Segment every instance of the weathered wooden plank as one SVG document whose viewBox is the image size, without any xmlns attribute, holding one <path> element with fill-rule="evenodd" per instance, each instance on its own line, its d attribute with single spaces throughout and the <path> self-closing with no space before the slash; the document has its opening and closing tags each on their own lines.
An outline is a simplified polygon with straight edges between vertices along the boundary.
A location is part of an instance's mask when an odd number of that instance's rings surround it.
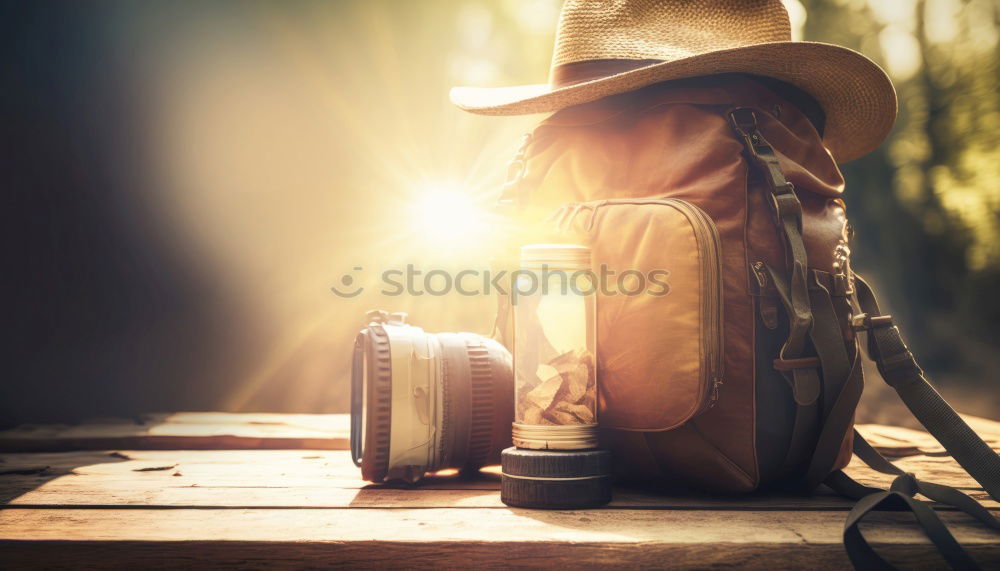
<svg viewBox="0 0 1000 571">
<path fill-rule="evenodd" d="M 944 448 L 928 432 L 901 427 L 871 424 L 856 425 L 857 429 L 871 445 L 885 455 L 895 457 L 917 455 L 946 455 Z M 970 415 L 960 415 L 977 433 L 988 444 L 994 449 L 1000 451 L 1000 422 Z"/>
<path fill-rule="evenodd" d="M 619 488 L 615 501 L 607 510 L 555 511 L 511 510 L 499 502 L 495 469 L 474 481 L 442 476 L 412 490 L 365 484 L 345 451 L 259 450 L 125 450 L 0 455 L 0 497 L 0 565 L 7 567 L 72 566 L 147 567 L 191 565 L 240 566 L 391 566 L 405 560 L 408 567 L 470 566 L 599 567 L 671 566 L 682 569 L 714 566 L 767 567 L 841 567 L 848 564 L 840 541 L 843 519 L 852 502 L 825 493 L 814 497 L 666 495 Z M 877 514 L 867 532 L 898 567 L 937 568 L 943 563 L 905 514 Z M 985 567 L 1000 565 L 999 537 L 962 514 L 941 510 L 945 520 Z M 927 479 L 967 488 L 981 497 L 983 492 L 947 457 L 914 456 L 898 459 L 898 465 Z M 848 471 L 864 483 L 886 485 L 890 479 L 855 462 Z"/>
<path fill-rule="evenodd" d="M 496 482 L 481 482 L 483 487 L 426 487 L 403 489 L 381 487 L 349 488 L 330 486 L 282 486 L 280 482 L 273 485 L 219 486 L 177 486 L 154 481 L 138 483 L 104 482 L 97 483 L 81 481 L 77 478 L 61 477 L 33 489 L 26 486 L 12 494 L 6 506 L 10 508 L 118 507 L 183 508 L 197 507 L 227 509 L 261 507 L 355 509 L 382 508 L 502 508 Z M 830 494 L 806 498 L 791 495 L 705 496 L 696 494 L 678 495 L 656 494 L 639 490 L 620 488 L 616 492 L 612 506 L 624 509 L 759 509 L 848 510 L 853 502 Z M 5 494 L 12 484 L 0 487 L 0 494 Z"/>
<path fill-rule="evenodd" d="M 225 507 L 359 507 L 423 508 L 448 506 L 467 507 L 500 507 L 496 467 L 487 468 L 482 476 L 473 480 L 448 476 L 432 477 L 415 488 L 370 485 L 362 481 L 347 452 L 258 451 L 130 451 L 110 453 L 86 452 L 32 454 L 8 454 L 0 456 L 3 470 L 24 471 L 49 466 L 45 472 L 0 476 L 0 500 L 19 506 L 98 506 Z M 711 496 L 692 493 L 667 493 L 620 488 L 613 505 L 621 508 L 699 509 L 848 509 L 853 503 L 828 492 L 811 497 L 788 495 Z M 966 488 L 975 498 L 989 499 L 950 458 L 911 457 L 899 460 L 900 466 L 930 480 Z M 857 462 L 848 471 L 859 480 L 872 485 L 887 486 L 892 477 L 877 473 Z M 988 500 L 985 505 L 1000 509 L 1000 504 Z"/>
<path fill-rule="evenodd" d="M 0 451 L 27 451 L 102 450 L 118 448 L 141 449 L 303 449 L 342 450 L 349 449 L 349 415 L 323 415 L 258 413 L 252 414 L 210 413 L 156 413 L 143 415 L 135 419 L 96 419 L 77 425 L 23 425 L 0 432 Z"/>
<path fill-rule="evenodd" d="M 116 448 L 143 449 L 300 449 L 345 450 L 349 445 L 349 415 L 339 414 L 320 415 L 300 414 L 190 412 L 145 414 L 135 419 L 96 419 L 77 425 L 24 425 L 0 432 L 0 451 L 33 451 L 98 450 Z M 944 449 L 926 432 L 879 425 L 859 425 L 858 429 L 878 449 L 889 456 L 905 456 L 921 454 L 942 454 Z M 993 447 L 1000 450 L 1000 422 L 964 415 L 967 422 Z"/>
<path fill-rule="evenodd" d="M 496 484 L 481 488 L 446 488 L 436 487 L 407 490 L 390 488 L 290 487 L 184 487 L 153 484 L 131 485 L 126 491 L 117 486 L 98 488 L 90 486 L 47 484 L 40 489 L 19 491 L 7 504 L 7 508 L 142 507 L 171 509 L 190 508 L 307 508 L 348 509 L 393 508 L 421 509 L 445 507 L 463 508 L 502 508 Z M 853 501 L 825 490 L 809 497 L 774 494 L 755 494 L 739 496 L 687 494 L 660 494 L 628 488 L 616 488 L 612 507 L 626 509 L 693 510 L 737 509 L 742 510 L 831 510 L 846 512 L 854 506 Z M 984 500 L 983 504 L 1000 513 L 1000 504 Z M 940 506 L 946 511 L 952 511 L 949 506 Z"/>
<path fill-rule="evenodd" d="M 6 565 L 78 565 L 83 561 L 107 565 L 183 563 L 255 566 L 317 564 L 334 566 L 383 565 L 405 561 L 407 567 L 524 565 L 529 566 L 642 566 L 701 567 L 728 565 L 765 567 L 842 566 L 848 564 L 841 545 L 842 512 L 674 511 L 627 510 L 551 511 L 504 509 L 355 510 L 219 510 L 206 514 L 205 510 L 88 509 L 34 510 L 0 509 L 0 549 Z M 877 513 L 866 534 L 899 565 L 907 567 L 935 567 L 943 563 L 913 523 L 903 514 Z M 943 514 L 945 521 L 985 568 L 1000 564 L 1000 547 L 994 535 L 957 514 Z"/>
<path fill-rule="evenodd" d="M 841 545 L 811 545 L 806 543 L 745 546 L 741 544 L 700 545 L 661 543 L 640 544 L 580 542 L 493 542 L 471 541 L 432 543 L 379 540 L 343 542 L 199 541 L 148 542 L 134 541 L 16 541 L 0 543 L 5 567 L 11 569 L 65 568 L 126 569 L 222 568 L 273 569 L 333 568 L 354 569 L 438 569 L 447 568 L 500 569 L 521 568 L 544 569 L 563 568 L 584 569 L 702 569 L 731 568 L 757 570 L 790 569 L 850 569 L 850 564 Z M 896 545 L 882 551 L 898 569 L 935 570 L 947 567 L 926 545 Z M 998 561 L 997 546 L 980 545 L 973 549 L 973 555 L 985 569 Z"/>
</svg>

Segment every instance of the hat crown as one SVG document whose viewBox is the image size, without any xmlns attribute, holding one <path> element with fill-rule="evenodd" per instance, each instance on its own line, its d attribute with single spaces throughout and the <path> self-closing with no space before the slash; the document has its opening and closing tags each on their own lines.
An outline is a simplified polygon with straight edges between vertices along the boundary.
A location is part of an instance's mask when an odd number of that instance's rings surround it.
<svg viewBox="0 0 1000 571">
<path fill-rule="evenodd" d="M 847 48 L 820 42 L 792 42 L 789 18 L 782 0 L 566 0 L 560 17 L 549 83 L 503 88 L 457 87 L 451 91 L 452 102 L 473 113 L 496 115 L 546 113 L 672 80 L 723 74 L 747 74 L 770 78 L 793 85 L 814 97 L 826 114 L 823 141 L 839 163 L 855 159 L 875 148 L 889 134 L 896 115 L 897 99 L 890 79 L 875 62 Z"/>
<path fill-rule="evenodd" d="M 566 0 L 560 16 L 552 64 L 553 68 L 566 64 L 592 60 L 649 60 L 672 61 L 698 54 L 761 43 L 791 41 L 791 34 L 788 14 L 780 0 Z"/>
</svg>

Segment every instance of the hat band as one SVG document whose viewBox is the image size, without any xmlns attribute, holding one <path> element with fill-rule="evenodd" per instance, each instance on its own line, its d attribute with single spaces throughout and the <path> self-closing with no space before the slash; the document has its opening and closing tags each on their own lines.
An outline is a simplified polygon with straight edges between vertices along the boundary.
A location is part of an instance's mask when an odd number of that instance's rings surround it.
<svg viewBox="0 0 1000 571">
<path fill-rule="evenodd" d="M 586 60 L 555 66 L 551 72 L 550 85 L 554 88 L 568 87 L 572 85 L 623 73 L 663 62 L 663 60 L 649 59 L 636 60 L 628 59 L 602 59 L 598 60 Z"/>
<path fill-rule="evenodd" d="M 552 69 L 550 85 L 555 89 L 616 75 L 663 62 L 665 60 L 647 59 L 640 60 L 618 59 L 604 59 L 600 60 L 586 60 L 557 66 Z M 745 75 L 753 78 L 775 93 L 787 100 L 804 113 L 822 137 L 825 129 L 826 116 L 824 111 L 811 95 L 789 83 L 769 77 L 747 73 L 743 74 L 715 74 L 721 77 L 733 75 Z M 678 85 L 681 81 L 694 82 L 693 87 L 713 86 L 712 80 L 706 76 L 682 80 L 674 80 L 671 82 Z"/>
</svg>

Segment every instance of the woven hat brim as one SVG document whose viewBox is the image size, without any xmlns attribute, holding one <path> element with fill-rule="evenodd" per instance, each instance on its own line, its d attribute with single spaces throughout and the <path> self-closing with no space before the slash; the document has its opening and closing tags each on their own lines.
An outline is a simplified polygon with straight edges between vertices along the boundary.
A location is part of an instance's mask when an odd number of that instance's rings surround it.
<svg viewBox="0 0 1000 571">
<path fill-rule="evenodd" d="M 463 110 L 484 115 L 516 115 L 546 113 L 668 80 L 726 73 L 747 73 L 775 78 L 799 87 L 814 97 L 827 114 L 823 141 L 839 164 L 853 160 L 875 149 L 889 135 L 897 114 L 897 97 L 891 81 L 880 67 L 862 54 L 840 46 L 816 42 L 773 42 L 705 53 L 674 61 L 659 63 L 626 72 L 555 89 L 546 84 L 498 88 L 456 87 L 450 91 L 451 101 Z"/>
</svg>

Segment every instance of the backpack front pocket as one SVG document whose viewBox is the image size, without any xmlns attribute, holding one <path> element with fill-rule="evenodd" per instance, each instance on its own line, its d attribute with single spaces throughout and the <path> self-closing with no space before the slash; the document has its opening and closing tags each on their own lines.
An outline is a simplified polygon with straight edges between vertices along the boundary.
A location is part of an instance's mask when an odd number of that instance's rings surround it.
<svg viewBox="0 0 1000 571">
<path fill-rule="evenodd" d="M 703 210 L 686 201 L 675 199 L 621 199 L 566 204 L 553 215 L 563 229 L 573 231 L 592 251 L 592 262 L 598 285 L 597 326 L 599 396 L 599 422 L 602 427 L 641 431 L 662 431 L 678 427 L 714 404 L 722 381 L 723 344 L 720 240 L 714 223 Z"/>
</svg>

